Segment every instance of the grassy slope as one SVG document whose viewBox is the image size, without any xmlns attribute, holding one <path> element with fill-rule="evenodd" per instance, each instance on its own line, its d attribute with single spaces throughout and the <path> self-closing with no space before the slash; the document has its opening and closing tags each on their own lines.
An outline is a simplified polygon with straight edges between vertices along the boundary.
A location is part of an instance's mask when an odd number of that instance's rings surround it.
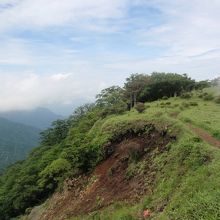
<svg viewBox="0 0 220 220">
<path fill-rule="evenodd" d="M 158 171 L 154 189 L 151 195 L 147 195 L 139 204 L 132 205 L 117 203 L 99 212 L 95 212 L 88 216 L 73 219 L 100 219 L 104 220 L 111 219 L 117 220 L 122 219 L 126 220 L 139 219 L 144 209 L 150 209 L 152 212 L 151 219 L 159 219 L 163 220 L 174 219 L 183 219 L 187 220 L 192 219 L 205 220 L 220 219 L 220 172 L 220 149 L 211 146 L 195 136 L 186 125 L 186 121 L 203 128 L 218 138 L 220 130 L 220 105 L 210 101 L 203 101 L 197 98 L 192 98 L 188 100 L 174 98 L 167 100 L 154 102 L 147 104 L 148 108 L 143 114 L 139 114 L 134 111 L 123 115 L 109 118 L 105 123 L 110 125 L 116 122 L 121 122 L 134 119 L 164 121 L 174 125 L 173 130 L 177 128 L 181 130 L 178 142 L 170 145 L 170 151 L 156 158 L 154 162 L 158 166 Z M 183 102 L 187 103 L 192 102 L 196 102 L 198 106 L 187 106 Z M 138 167 L 142 167 L 137 165 L 137 172 L 140 171 Z"/>
</svg>

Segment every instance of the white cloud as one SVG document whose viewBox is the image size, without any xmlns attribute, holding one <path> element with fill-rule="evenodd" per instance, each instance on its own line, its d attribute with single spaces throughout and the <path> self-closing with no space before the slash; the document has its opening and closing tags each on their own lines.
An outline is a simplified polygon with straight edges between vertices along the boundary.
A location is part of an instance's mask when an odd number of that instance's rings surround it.
<svg viewBox="0 0 220 220">
<path fill-rule="evenodd" d="M 103 84 L 101 81 L 92 80 L 88 81 L 81 82 L 79 78 L 84 78 L 73 74 L 61 74 L 45 75 L 43 76 L 32 73 L 28 73 L 24 74 L 0 74 L 1 87 L 0 88 L 0 111 L 4 111 L 22 109 L 32 109 L 36 107 L 42 106 L 46 106 L 48 107 L 56 105 L 62 106 L 68 103 L 72 103 L 82 97 L 86 100 L 90 101 L 94 99 L 94 95 L 102 88 Z"/>
<path fill-rule="evenodd" d="M 122 16 L 124 11 L 123 9 L 126 5 L 127 0 L 94 0 L 96 1 L 87 0 L 24 0 L 23 1 L 17 0 L 11 1 L 3 1 L 10 3 L 11 7 L 6 7 L 4 10 L 0 11 L 0 28 L 7 29 L 11 27 L 18 26 L 21 28 L 39 28 L 51 26 L 72 25 L 82 26 L 86 19 L 108 19 L 117 18 Z M 0 5 L 5 5 L 2 2 Z"/>
<path fill-rule="evenodd" d="M 144 30 L 140 33 L 139 44 L 144 45 L 151 45 L 159 47 L 167 47 L 167 55 L 183 56 L 184 57 L 190 56 L 194 56 L 205 53 L 210 50 L 219 49 L 220 47 L 220 22 L 219 24 L 220 16 L 219 12 L 220 10 L 220 1 L 216 0 L 205 0 L 201 1 L 197 0 L 185 0 L 173 1 L 157 0 L 150 4 L 152 4 L 161 11 L 162 15 L 164 19 L 163 23 L 153 27 L 148 30 Z"/>
</svg>

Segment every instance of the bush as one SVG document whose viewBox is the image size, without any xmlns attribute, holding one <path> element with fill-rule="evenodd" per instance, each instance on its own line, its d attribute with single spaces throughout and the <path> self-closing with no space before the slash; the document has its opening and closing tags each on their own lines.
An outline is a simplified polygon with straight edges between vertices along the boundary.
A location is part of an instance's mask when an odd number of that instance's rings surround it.
<svg viewBox="0 0 220 220">
<path fill-rule="evenodd" d="M 44 169 L 39 175 L 40 178 L 38 182 L 39 186 L 42 188 L 46 187 L 48 189 L 55 189 L 58 183 L 63 181 L 63 178 L 62 178 L 66 173 L 68 171 L 71 169 L 71 165 L 70 164 L 67 160 L 61 158 L 56 160 L 55 160 Z"/>
<path fill-rule="evenodd" d="M 220 132 L 215 130 L 213 133 L 213 136 L 218 139 L 220 140 Z"/>
<path fill-rule="evenodd" d="M 139 113 L 143 113 L 145 111 L 145 107 L 144 103 L 140 103 L 140 102 L 136 104 L 135 108 Z"/>
<path fill-rule="evenodd" d="M 183 95 L 182 93 L 180 97 L 184 99 L 189 99 L 193 96 L 192 95 L 191 93 L 183 93 Z"/>
<path fill-rule="evenodd" d="M 220 96 L 218 96 L 215 100 L 216 103 L 219 104 L 220 104 Z"/>
<path fill-rule="evenodd" d="M 183 108 L 188 108 L 190 106 L 189 103 L 185 102 L 183 102 L 182 105 Z"/>
<path fill-rule="evenodd" d="M 214 96 L 211 94 L 205 93 L 205 95 L 203 95 L 203 100 L 208 101 L 210 101 L 214 99 Z"/>
<path fill-rule="evenodd" d="M 190 104 L 189 102 L 190 106 L 198 106 L 198 103 L 196 102 L 190 102 Z"/>
</svg>

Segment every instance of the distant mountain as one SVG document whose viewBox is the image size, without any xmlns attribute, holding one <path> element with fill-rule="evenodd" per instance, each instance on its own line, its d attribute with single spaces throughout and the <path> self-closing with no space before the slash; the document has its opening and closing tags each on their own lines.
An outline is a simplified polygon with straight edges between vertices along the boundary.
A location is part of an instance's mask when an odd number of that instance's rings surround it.
<svg viewBox="0 0 220 220">
<path fill-rule="evenodd" d="M 17 123 L 15 123 L 3 118 L 0 118 L 0 171 L 7 166 L 19 160 L 20 160 L 24 159 L 27 154 L 32 148 L 37 146 L 39 143 L 39 135 L 40 129 L 25 125 Z"/>
<path fill-rule="evenodd" d="M 11 121 L 15 122 L 20 123 L 31 126 L 36 127 L 40 129 L 44 129 L 49 127 L 53 121 L 58 120 L 56 119 L 61 119 L 64 117 L 54 113 L 48 109 L 44 108 L 36 108 L 38 109 L 30 110 L 14 111 L 2 112 L 0 113 L 0 117 L 5 118 Z"/>
</svg>

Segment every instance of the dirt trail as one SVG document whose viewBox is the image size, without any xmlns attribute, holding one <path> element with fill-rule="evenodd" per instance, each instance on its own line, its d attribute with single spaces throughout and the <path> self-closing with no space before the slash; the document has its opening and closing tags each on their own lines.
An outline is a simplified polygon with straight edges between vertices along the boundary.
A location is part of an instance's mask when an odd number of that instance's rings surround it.
<svg viewBox="0 0 220 220">
<path fill-rule="evenodd" d="M 220 148 L 220 141 L 210 135 L 208 132 L 201 128 L 195 127 L 190 124 L 188 124 L 188 127 L 203 140 L 213 146 L 216 147 Z"/>
</svg>

